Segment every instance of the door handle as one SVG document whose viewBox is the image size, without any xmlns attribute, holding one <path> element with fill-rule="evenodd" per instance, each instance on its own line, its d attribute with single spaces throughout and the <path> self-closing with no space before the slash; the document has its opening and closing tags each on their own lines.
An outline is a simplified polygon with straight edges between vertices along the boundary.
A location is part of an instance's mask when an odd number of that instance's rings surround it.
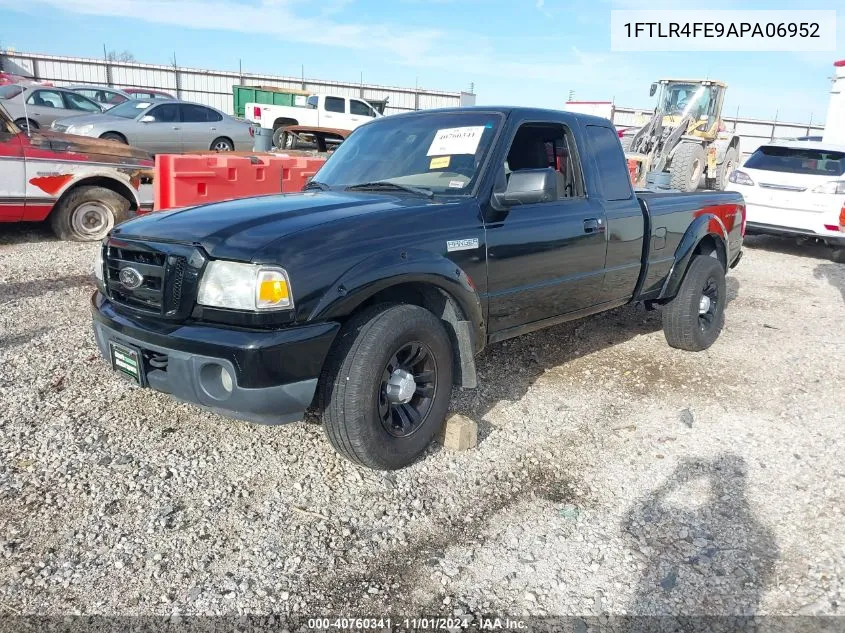
<svg viewBox="0 0 845 633">
<path fill-rule="evenodd" d="M 174 126 L 172 129 L 174 130 L 178 130 L 181 128 L 177 127 Z"/>
<path fill-rule="evenodd" d="M 601 219 L 594 218 L 584 219 L 583 225 L 584 227 L 584 232 L 589 234 L 594 233 L 604 232 L 604 227 L 603 223 Z"/>
</svg>

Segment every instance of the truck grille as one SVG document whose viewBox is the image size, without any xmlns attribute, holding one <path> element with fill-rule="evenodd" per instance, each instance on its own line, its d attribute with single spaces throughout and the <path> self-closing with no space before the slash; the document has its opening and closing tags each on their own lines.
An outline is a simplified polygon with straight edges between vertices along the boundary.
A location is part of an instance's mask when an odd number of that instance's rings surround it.
<svg viewBox="0 0 845 633">
<path fill-rule="evenodd" d="M 154 244 L 111 238 L 106 245 L 105 256 L 105 280 L 108 297 L 115 304 L 140 314 L 170 318 L 186 318 L 193 307 L 199 274 L 206 260 L 198 249 L 185 245 Z"/>
</svg>

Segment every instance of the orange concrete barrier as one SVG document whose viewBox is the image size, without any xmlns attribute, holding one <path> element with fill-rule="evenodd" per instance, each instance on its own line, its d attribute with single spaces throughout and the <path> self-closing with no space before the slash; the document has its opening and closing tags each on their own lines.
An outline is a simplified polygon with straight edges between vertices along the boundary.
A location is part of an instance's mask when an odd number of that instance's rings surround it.
<svg viewBox="0 0 845 633">
<path fill-rule="evenodd" d="M 154 196 L 154 211 L 198 205 L 232 199 L 277 193 L 299 191 L 324 163 L 326 159 L 281 156 L 269 154 L 234 155 L 219 153 L 206 155 L 157 155 L 155 161 Z"/>
</svg>

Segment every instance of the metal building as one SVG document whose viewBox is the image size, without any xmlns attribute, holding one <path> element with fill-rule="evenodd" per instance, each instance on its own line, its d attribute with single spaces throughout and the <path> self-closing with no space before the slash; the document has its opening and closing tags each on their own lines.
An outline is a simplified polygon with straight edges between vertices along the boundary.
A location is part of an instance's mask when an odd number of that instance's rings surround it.
<svg viewBox="0 0 845 633">
<path fill-rule="evenodd" d="M 390 99 L 384 113 L 389 114 L 421 109 L 475 105 L 476 95 L 468 92 L 450 92 L 417 87 L 411 88 L 236 72 L 197 69 L 175 66 L 157 65 L 89 58 L 80 58 L 7 51 L 0 51 L 0 70 L 33 78 L 60 86 L 77 83 L 88 83 L 121 87 L 153 88 L 167 91 L 183 99 L 210 105 L 230 114 L 233 110 L 232 85 L 240 85 L 291 88 L 317 93 L 359 97 L 365 99 Z"/>
</svg>

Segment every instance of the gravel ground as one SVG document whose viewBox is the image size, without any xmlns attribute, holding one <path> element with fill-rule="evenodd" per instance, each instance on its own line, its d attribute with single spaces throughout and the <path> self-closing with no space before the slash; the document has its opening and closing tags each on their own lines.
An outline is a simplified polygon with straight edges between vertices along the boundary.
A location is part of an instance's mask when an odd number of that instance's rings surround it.
<svg viewBox="0 0 845 633">
<path fill-rule="evenodd" d="M 55 242 L 43 229 L 11 227 L 0 234 L 0 614 L 430 613 L 588 614 L 843 614 L 845 594 L 845 466 L 841 436 L 845 414 L 845 266 L 829 262 L 824 249 L 771 238 L 749 238 L 745 258 L 730 278 L 726 329 L 712 349 L 698 354 L 669 349 L 660 328 L 660 313 L 633 306 L 492 346 L 478 359 L 481 389 L 455 392 L 451 408 L 479 422 L 479 447 L 458 455 L 432 444 L 424 461 L 389 475 L 358 469 L 335 455 L 315 421 L 273 428 L 231 421 L 128 385 L 100 361 L 90 330 L 88 273 L 95 246 Z"/>
</svg>

